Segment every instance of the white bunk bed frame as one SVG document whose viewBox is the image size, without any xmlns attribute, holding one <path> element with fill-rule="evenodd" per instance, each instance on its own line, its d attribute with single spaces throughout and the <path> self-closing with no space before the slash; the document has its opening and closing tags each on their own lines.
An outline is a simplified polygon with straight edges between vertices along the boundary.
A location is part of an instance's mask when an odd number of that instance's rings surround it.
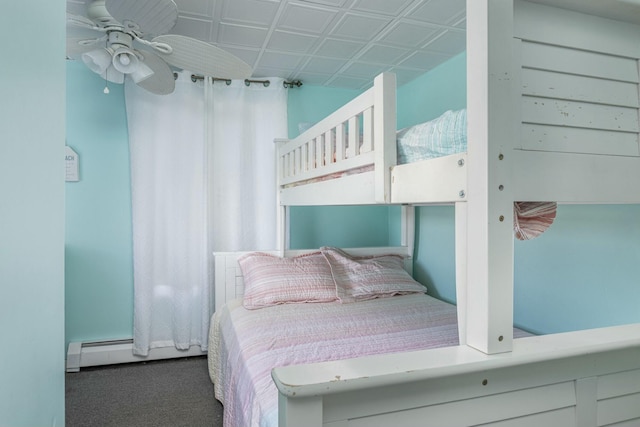
<svg viewBox="0 0 640 427">
<path fill-rule="evenodd" d="M 390 203 L 405 204 L 456 203 L 456 268 L 460 345 L 455 347 L 277 368 L 271 373 L 279 391 L 279 426 L 487 426 L 640 426 L 640 324 L 635 324 L 513 340 L 513 201 L 557 201 L 561 203 L 640 203 L 639 89 L 640 16 L 634 24 L 568 10 L 595 0 L 467 0 L 468 153 L 395 167 L 395 80 L 387 73 L 377 78 L 372 89 L 293 140 L 280 144 L 279 155 L 281 206 Z M 297 185 L 312 179 L 373 163 L 374 170 L 333 180 Z M 611 8 L 625 8 L 638 16 L 638 9 L 619 1 L 611 1 Z M 356 141 L 362 133 L 360 153 L 353 142 L 347 155 L 345 140 Z M 406 251 L 412 255 L 411 232 L 407 230 Z"/>
</svg>

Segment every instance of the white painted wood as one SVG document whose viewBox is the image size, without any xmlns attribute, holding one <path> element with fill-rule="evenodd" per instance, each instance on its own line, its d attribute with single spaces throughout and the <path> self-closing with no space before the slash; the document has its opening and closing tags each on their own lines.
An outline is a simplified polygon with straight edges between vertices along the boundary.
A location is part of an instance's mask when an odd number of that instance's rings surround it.
<svg viewBox="0 0 640 427">
<path fill-rule="evenodd" d="M 434 425 L 471 425 L 523 417 L 521 425 L 531 425 L 532 421 L 545 418 L 527 418 L 531 414 L 550 413 L 549 420 L 567 420 L 567 407 L 576 415 L 576 405 L 596 405 L 595 393 L 576 390 L 575 384 L 593 388 L 591 380 L 640 369 L 640 324 L 525 338 L 514 340 L 513 353 L 488 355 L 467 346 L 460 346 L 390 355 L 382 355 L 308 365 L 275 368 L 272 375 L 282 397 L 291 400 L 308 397 L 323 397 L 323 422 L 330 423 L 367 417 L 365 425 L 384 425 L 391 413 L 394 426 L 410 425 L 418 413 L 422 419 L 436 420 L 440 409 L 452 405 Z M 619 421 L 634 419 L 638 405 L 628 406 L 636 397 L 625 395 L 619 401 L 607 400 L 615 409 Z"/>
<path fill-rule="evenodd" d="M 451 203 L 466 200 L 467 184 L 467 153 L 460 153 L 442 157 L 394 166 L 391 170 L 391 203 L 409 203 L 413 204 L 436 203 Z"/>
<path fill-rule="evenodd" d="M 637 84 L 599 78 L 587 77 L 544 70 L 524 68 L 521 77 L 523 95 L 534 96 L 538 97 L 560 99 L 638 108 L 638 101 Z"/>
<path fill-rule="evenodd" d="M 640 158 L 636 157 L 582 155 L 574 155 L 567 153 L 556 153 L 514 150 L 512 154 L 515 171 L 513 181 L 515 200 L 538 201 L 547 201 L 552 200 L 563 203 L 640 203 Z"/>
<path fill-rule="evenodd" d="M 555 7 L 536 4 L 530 2 L 515 0 L 515 17 L 516 21 L 515 32 L 516 37 L 528 40 L 534 40 L 553 45 L 562 45 L 590 51 L 605 52 L 609 54 L 636 58 L 640 57 L 640 47 L 637 42 L 640 38 L 640 26 L 575 12 Z M 615 7 L 615 3 L 611 1 L 611 7 Z"/>
<path fill-rule="evenodd" d="M 638 113 L 636 108 L 621 107 L 606 105 L 532 97 L 522 97 L 522 121 L 526 123 L 534 123 L 583 128 L 598 129 L 638 133 Z"/>
<path fill-rule="evenodd" d="M 82 346 L 82 342 L 69 342 L 66 360 L 66 372 L 80 372 L 80 359 Z"/>
<path fill-rule="evenodd" d="M 623 395 L 640 393 L 640 370 L 634 370 L 600 377 L 598 380 L 597 397 L 600 400 L 608 399 L 612 397 Z"/>
<path fill-rule="evenodd" d="M 317 427 L 322 427 L 322 399 L 318 397 L 308 397 L 294 400 L 286 399 L 279 395 L 278 405 L 279 417 L 279 427 L 296 427 L 300 426 Z"/>
<path fill-rule="evenodd" d="M 415 206 L 403 205 L 401 208 L 401 246 L 406 247 L 407 249 L 407 253 L 412 257 L 413 257 L 415 246 Z"/>
<path fill-rule="evenodd" d="M 529 68 L 547 70 L 574 75 L 587 76 L 615 81 L 638 83 L 637 70 L 634 70 L 633 59 L 599 53 L 585 51 L 562 46 L 542 44 L 522 41 L 522 67 Z"/>
<path fill-rule="evenodd" d="M 592 154 L 624 156 L 640 156 L 639 137 L 638 132 L 623 132 L 589 129 L 574 128 L 561 126 L 522 124 L 521 131 L 522 148 L 528 150 Z"/>
<path fill-rule="evenodd" d="M 459 345 L 467 345 L 467 312 L 469 303 L 467 289 L 468 285 L 467 268 L 467 258 L 468 254 L 467 241 L 467 233 L 468 211 L 466 202 L 455 202 L 455 254 L 456 288 L 456 301 L 458 328 Z"/>
<path fill-rule="evenodd" d="M 332 205 L 348 205 L 371 204 L 375 204 L 374 181 L 374 171 L 370 171 L 342 177 L 339 179 L 335 179 L 298 186 L 280 189 L 280 200 L 283 205 L 299 206 Z"/>
<path fill-rule="evenodd" d="M 389 203 L 391 199 L 391 168 L 396 165 L 397 160 L 396 153 L 396 132 L 397 128 L 396 113 L 396 79 L 395 74 L 387 73 L 383 73 L 374 79 L 373 95 L 374 97 L 374 131 L 375 137 L 374 144 L 376 177 L 375 175 L 375 200 L 379 203 Z"/>
<path fill-rule="evenodd" d="M 590 377 L 576 380 L 575 384 L 576 400 L 576 426 L 585 427 L 597 427 L 597 406 L 593 403 L 597 401 L 598 381 L 598 377 Z"/>
<path fill-rule="evenodd" d="M 601 426 L 611 425 L 629 420 L 640 420 L 640 393 L 635 393 L 637 394 L 626 395 L 601 401 L 599 401 L 597 406 L 598 420 L 598 425 Z"/>
<path fill-rule="evenodd" d="M 513 218 L 512 153 L 513 142 L 517 136 L 516 118 L 512 106 L 516 101 L 520 91 L 514 75 L 519 73 L 519 67 L 515 66 L 513 49 L 505 48 L 513 45 L 513 6 L 511 2 L 488 0 L 467 1 L 467 72 L 468 144 L 468 215 L 467 270 L 468 280 L 474 284 L 467 289 L 468 301 L 473 301 L 467 308 L 467 344 L 489 354 L 511 351 L 512 342 L 513 308 Z"/>
</svg>

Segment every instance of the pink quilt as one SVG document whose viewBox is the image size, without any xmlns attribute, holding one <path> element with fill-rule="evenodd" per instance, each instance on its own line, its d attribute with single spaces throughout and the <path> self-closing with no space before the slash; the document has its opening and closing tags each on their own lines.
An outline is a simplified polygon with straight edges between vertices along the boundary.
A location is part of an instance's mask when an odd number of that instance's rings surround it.
<svg viewBox="0 0 640 427">
<path fill-rule="evenodd" d="M 273 367 L 343 359 L 376 354 L 401 352 L 458 345 L 455 307 L 425 295 L 417 294 L 378 299 L 348 304 L 333 303 L 291 304 L 281 305 L 255 310 L 244 310 L 240 300 L 233 301 L 214 316 L 210 333 L 209 366 L 211 378 L 215 385 L 216 398 L 224 404 L 224 425 L 228 427 L 245 426 L 277 426 L 277 407 L 278 393 L 271 377 Z"/>
</svg>

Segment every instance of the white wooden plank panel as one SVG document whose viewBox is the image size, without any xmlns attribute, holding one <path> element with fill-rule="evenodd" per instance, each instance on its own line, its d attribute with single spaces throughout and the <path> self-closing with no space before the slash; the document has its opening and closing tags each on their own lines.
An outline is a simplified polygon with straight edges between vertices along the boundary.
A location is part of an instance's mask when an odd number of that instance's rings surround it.
<svg viewBox="0 0 640 427">
<path fill-rule="evenodd" d="M 458 329 L 459 345 L 466 345 L 467 341 L 467 312 L 468 300 L 467 255 L 467 232 L 468 216 L 467 203 L 463 202 L 455 202 L 455 258 L 456 302 Z"/>
<path fill-rule="evenodd" d="M 362 152 L 368 152 L 373 150 L 373 139 L 374 135 L 373 124 L 373 109 L 369 108 L 363 112 L 362 146 L 361 149 Z"/>
<path fill-rule="evenodd" d="M 640 203 L 640 158 L 636 157 L 609 156 L 582 154 L 558 153 L 518 150 L 513 150 L 514 164 L 514 174 L 515 200 L 540 201 L 554 200 L 563 203 Z"/>
<path fill-rule="evenodd" d="M 482 427 L 488 426 L 495 427 L 539 427 L 543 426 L 556 427 L 587 427 L 576 423 L 575 412 L 573 408 L 562 408 L 562 409 L 511 419 L 486 424 L 482 424 Z"/>
<path fill-rule="evenodd" d="M 350 158 L 354 157 L 360 153 L 359 147 L 360 143 L 359 120 L 357 116 L 351 117 L 348 122 L 348 130 L 347 157 Z"/>
<path fill-rule="evenodd" d="M 522 41 L 522 67 L 560 72 L 570 74 L 634 83 L 638 83 L 638 74 L 636 62 L 633 58 L 626 58 L 585 51 L 554 45 L 547 45 Z"/>
<path fill-rule="evenodd" d="M 280 196 L 280 203 L 285 206 L 296 205 L 300 206 L 319 205 L 343 205 L 376 204 L 373 185 L 374 177 L 374 172 L 370 171 L 343 177 L 339 179 L 335 179 L 294 187 L 281 189 Z"/>
<path fill-rule="evenodd" d="M 338 158 L 336 154 L 336 145 L 335 138 L 332 136 L 336 134 L 331 130 L 324 133 L 323 136 L 325 142 L 326 156 L 325 164 L 336 162 Z"/>
<path fill-rule="evenodd" d="M 637 42 L 640 38 L 640 26 L 571 11 L 564 9 L 517 0 L 515 0 L 515 22 L 514 33 L 516 37 L 528 40 L 536 40 L 544 43 L 569 46 L 579 49 L 605 52 L 609 54 L 636 58 L 640 57 L 640 47 Z"/>
<path fill-rule="evenodd" d="M 638 109 L 580 102 L 524 96 L 522 100 L 522 123 L 548 124 L 552 125 L 629 132 L 638 132 Z"/>
<path fill-rule="evenodd" d="M 343 160 L 346 156 L 345 133 L 345 127 L 343 123 L 341 123 L 335 128 L 336 146 L 336 161 L 338 162 Z"/>
<path fill-rule="evenodd" d="M 375 199 L 377 203 L 389 203 L 391 195 L 391 169 L 397 162 L 396 132 L 397 128 L 396 111 L 396 78 L 394 73 L 384 73 L 374 78 L 374 138 L 375 166 Z"/>
<path fill-rule="evenodd" d="M 602 376 L 598 378 L 598 399 L 604 399 L 621 395 L 626 394 L 640 393 L 640 370 L 634 370 L 636 371 L 631 371 Z"/>
<path fill-rule="evenodd" d="M 639 427 L 640 425 L 640 418 L 636 418 L 636 419 L 624 421 L 622 422 L 611 424 L 604 427 Z"/>
<path fill-rule="evenodd" d="M 640 393 L 628 395 L 598 401 L 597 416 L 598 422 L 597 426 L 605 426 L 626 421 L 633 420 L 640 418 Z"/>
<path fill-rule="evenodd" d="M 461 153 L 448 156 L 394 166 L 391 171 L 391 203 L 436 203 L 466 201 L 467 176 L 466 159 L 466 153 Z M 444 181 L 441 177 L 448 177 Z"/>
<path fill-rule="evenodd" d="M 596 377 L 576 379 L 576 407 L 575 411 L 576 415 L 576 426 L 583 427 L 597 427 L 597 398 L 598 378 Z"/>
<path fill-rule="evenodd" d="M 488 425 L 497 421 L 515 418 L 575 406 L 575 394 L 572 381 L 543 387 L 522 390 L 441 404 L 350 420 L 349 427 L 381 427 L 392 426 L 397 427 L 421 425 L 427 419 L 431 425 L 441 427 Z"/>
<path fill-rule="evenodd" d="M 521 75 L 522 89 L 522 94 L 532 96 L 588 102 L 638 108 L 638 84 L 605 79 L 580 76 L 569 74 L 524 68 Z"/>
<path fill-rule="evenodd" d="M 279 395 L 278 405 L 279 427 L 297 427 L 301 426 L 310 427 L 322 427 L 322 401 L 321 397 L 313 397 L 288 400 Z"/>
<path fill-rule="evenodd" d="M 634 132 L 622 132 L 555 126 L 532 124 L 523 124 L 521 130 L 521 140 L 523 149 L 529 150 L 550 151 L 572 153 L 603 154 L 627 156 L 640 156 L 640 145 L 639 134 Z"/>
</svg>

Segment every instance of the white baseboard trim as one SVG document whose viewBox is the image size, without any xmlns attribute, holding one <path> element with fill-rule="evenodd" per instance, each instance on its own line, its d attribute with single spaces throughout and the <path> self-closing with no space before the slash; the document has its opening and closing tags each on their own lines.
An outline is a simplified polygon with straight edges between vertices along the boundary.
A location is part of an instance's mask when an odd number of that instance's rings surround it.
<svg viewBox="0 0 640 427">
<path fill-rule="evenodd" d="M 66 372 L 79 372 L 81 367 L 99 366 L 106 365 L 149 361 L 156 360 L 206 355 L 206 352 L 201 351 L 200 346 L 192 346 L 187 350 L 179 350 L 174 347 L 167 347 L 150 349 L 148 356 L 144 357 L 133 354 L 133 339 L 123 340 L 85 343 L 79 342 L 73 342 L 69 344 L 68 348 L 66 364 Z"/>
</svg>

